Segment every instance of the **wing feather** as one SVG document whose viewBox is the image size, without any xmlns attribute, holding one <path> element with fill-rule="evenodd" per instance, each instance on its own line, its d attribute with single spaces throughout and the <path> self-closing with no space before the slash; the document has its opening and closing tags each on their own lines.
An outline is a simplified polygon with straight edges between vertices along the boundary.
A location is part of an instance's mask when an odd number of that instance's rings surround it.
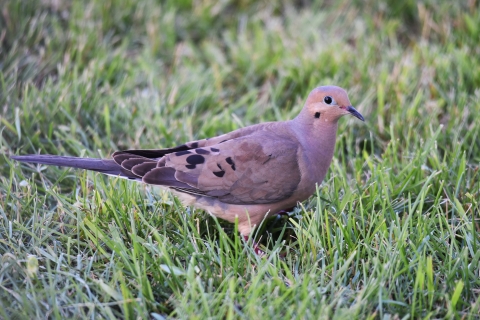
<svg viewBox="0 0 480 320">
<path fill-rule="evenodd" d="M 267 126 L 262 127 L 242 129 L 215 138 L 195 141 L 174 148 L 154 150 L 129 150 L 116 152 L 112 155 L 116 163 L 133 174 L 142 178 L 143 182 L 151 184 L 167 186 L 181 192 L 202 196 L 214 197 L 225 203 L 238 204 L 260 204 L 277 202 L 290 197 L 297 189 L 301 176 L 297 155 L 298 141 L 292 140 L 291 136 L 282 136 L 270 130 L 261 130 Z"/>
</svg>

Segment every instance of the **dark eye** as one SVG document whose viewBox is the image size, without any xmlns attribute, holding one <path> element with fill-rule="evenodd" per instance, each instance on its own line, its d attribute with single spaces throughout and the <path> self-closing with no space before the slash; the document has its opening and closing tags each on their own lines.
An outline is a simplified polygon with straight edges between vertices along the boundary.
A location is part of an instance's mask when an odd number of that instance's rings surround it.
<svg viewBox="0 0 480 320">
<path fill-rule="evenodd" d="M 329 105 L 333 102 L 333 101 L 332 97 L 328 96 L 324 97 L 324 102 Z"/>
</svg>

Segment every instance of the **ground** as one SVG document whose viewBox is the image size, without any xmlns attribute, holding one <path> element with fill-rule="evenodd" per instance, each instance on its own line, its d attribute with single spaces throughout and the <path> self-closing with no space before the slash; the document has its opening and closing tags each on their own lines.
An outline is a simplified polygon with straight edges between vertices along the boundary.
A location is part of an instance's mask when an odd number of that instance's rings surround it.
<svg viewBox="0 0 480 320">
<path fill-rule="evenodd" d="M 479 1 L 332 1 L 180 0 L 30 1 L 2 0 L 0 22 L 0 318 L 50 318 L 335 319 L 478 318 L 480 307 L 480 23 Z M 8 154 L 45 153 L 106 158 L 117 149 L 171 147 L 190 140 L 210 137 L 258 122 L 290 119 L 298 113 L 308 92 L 316 86 L 330 84 L 346 88 L 353 104 L 366 118 L 365 124 L 352 117 L 341 119 L 334 162 L 317 193 L 289 214 L 265 222 L 250 241 L 259 241 L 267 255 L 259 257 L 230 224 L 215 220 L 202 211 L 181 206 L 177 199 L 159 189 L 97 174 L 53 167 L 20 165 L 10 160 Z"/>
</svg>

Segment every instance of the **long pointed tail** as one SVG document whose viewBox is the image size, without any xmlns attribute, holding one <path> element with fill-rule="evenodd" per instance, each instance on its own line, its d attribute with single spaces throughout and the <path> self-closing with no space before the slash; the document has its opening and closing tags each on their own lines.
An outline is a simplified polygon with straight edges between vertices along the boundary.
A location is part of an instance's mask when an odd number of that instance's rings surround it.
<svg viewBox="0 0 480 320">
<path fill-rule="evenodd" d="M 64 156 L 46 155 L 24 155 L 22 156 L 11 156 L 11 158 L 17 161 L 28 163 L 33 163 L 51 165 L 76 168 L 90 170 L 109 175 L 125 177 L 124 178 L 136 179 L 139 177 L 124 169 L 113 160 L 109 159 L 105 159 L 85 158 Z"/>
</svg>

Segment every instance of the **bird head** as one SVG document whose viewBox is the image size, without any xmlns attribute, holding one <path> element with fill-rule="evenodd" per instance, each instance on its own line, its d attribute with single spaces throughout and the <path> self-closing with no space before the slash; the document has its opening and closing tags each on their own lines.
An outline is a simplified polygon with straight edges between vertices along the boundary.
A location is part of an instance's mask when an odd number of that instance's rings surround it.
<svg viewBox="0 0 480 320">
<path fill-rule="evenodd" d="M 345 115 L 352 115 L 361 120 L 364 121 L 364 117 L 352 106 L 347 94 L 345 90 L 336 86 L 323 86 L 313 89 L 307 98 L 305 105 L 301 113 L 303 118 L 310 117 L 311 121 L 336 122 L 341 117 Z"/>
</svg>

